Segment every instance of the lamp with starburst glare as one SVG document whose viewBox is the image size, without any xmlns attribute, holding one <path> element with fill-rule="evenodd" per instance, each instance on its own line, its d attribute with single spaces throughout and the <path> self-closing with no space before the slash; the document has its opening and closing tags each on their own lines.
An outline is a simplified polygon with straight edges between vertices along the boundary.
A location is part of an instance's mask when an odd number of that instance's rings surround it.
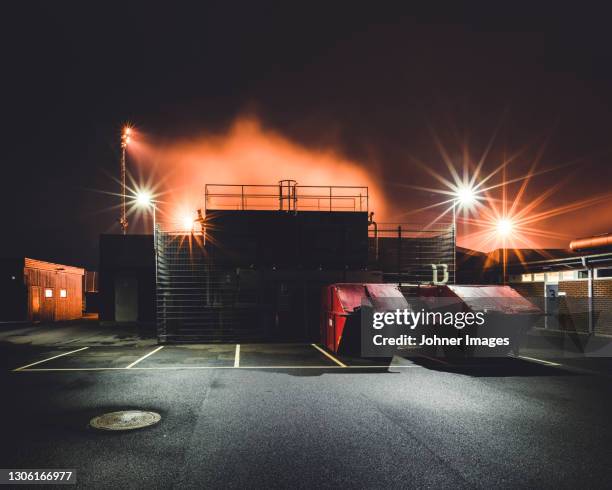
<svg viewBox="0 0 612 490">
<path fill-rule="evenodd" d="M 510 218 L 504 217 L 498 220 L 496 224 L 496 229 L 499 236 L 503 238 L 507 238 L 511 236 L 514 226 L 513 222 Z"/>
</svg>

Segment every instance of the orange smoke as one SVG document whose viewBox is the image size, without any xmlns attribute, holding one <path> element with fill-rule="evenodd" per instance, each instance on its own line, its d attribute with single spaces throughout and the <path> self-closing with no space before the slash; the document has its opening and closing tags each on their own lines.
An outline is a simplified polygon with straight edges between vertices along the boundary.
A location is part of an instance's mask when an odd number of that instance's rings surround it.
<svg viewBox="0 0 612 490">
<path fill-rule="evenodd" d="M 369 187 L 369 209 L 375 211 L 378 219 L 385 215 L 385 200 L 381 189 L 376 182 L 376 171 L 366 170 L 364 165 L 347 159 L 332 149 L 307 148 L 288 139 L 279 133 L 262 127 L 258 120 L 252 117 L 242 117 L 237 120 L 224 135 L 207 135 L 165 144 L 150 141 L 140 135 L 135 137 L 129 148 L 131 160 L 136 164 L 139 173 L 154 176 L 146 180 L 153 183 L 153 191 L 158 195 L 160 214 L 167 220 L 178 222 L 184 221 L 186 215 L 195 216 L 195 210 L 204 207 L 204 184 L 274 184 L 283 179 L 294 179 L 301 185 L 340 185 Z"/>
</svg>

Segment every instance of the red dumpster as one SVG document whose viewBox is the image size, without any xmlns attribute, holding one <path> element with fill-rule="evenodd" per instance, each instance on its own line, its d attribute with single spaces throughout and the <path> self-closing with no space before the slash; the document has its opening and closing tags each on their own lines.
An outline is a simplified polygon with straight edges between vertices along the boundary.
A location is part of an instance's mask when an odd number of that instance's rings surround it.
<svg viewBox="0 0 612 490">
<path fill-rule="evenodd" d="M 418 297 L 428 308 L 439 308 L 442 303 L 435 299 L 440 298 L 448 299 L 447 307 L 458 308 L 463 311 L 480 312 L 486 312 L 488 320 L 482 327 L 472 327 L 459 331 L 455 331 L 456 335 L 476 335 L 492 337 L 505 337 L 509 339 L 510 344 L 507 348 L 501 347 L 496 350 L 502 352 L 512 350 L 517 355 L 529 329 L 533 327 L 542 314 L 540 309 L 510 286 L 494 285 L 439 285 L 437 286 L 421 286 L 415 287 L 411 294 Z M 491 349 L 483 349 L 489 354 L 497 352 Z M 467 355 L 475 352 L 466 352 Z"/>
<path fill-rule="evenodd" d="M 337 283 L 323 288 L 321 324 L 321 339 L 326 348 L 334 352 L 338 352 L 348 317 L 354 314 L 356 309 L 360 307 L 364 298 L 405 298 L 396 284 Z"/>
</svg>

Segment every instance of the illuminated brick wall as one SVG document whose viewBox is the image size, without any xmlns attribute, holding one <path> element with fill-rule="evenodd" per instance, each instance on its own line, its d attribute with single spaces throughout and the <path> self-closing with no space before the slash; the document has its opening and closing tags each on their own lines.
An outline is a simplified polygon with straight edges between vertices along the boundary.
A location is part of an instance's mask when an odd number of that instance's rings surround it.
<svg viewBox="0 0 612 490">
<path fill-rule="evenodd" d="M 582 298 L 586 298 L 588 295 L 588 281 L 584 280 L 575 280 L 571 281 L 559 281 L 559 292 L 565 292 L 567 297 Z"/>
<path fill-rule="evenodd" d="M 524 283 L 513 283 L 509 285 L 519 292 L 522 296 L 527 297 L 544 297 L 544 282 L 526 282 Z"/>
</svg>

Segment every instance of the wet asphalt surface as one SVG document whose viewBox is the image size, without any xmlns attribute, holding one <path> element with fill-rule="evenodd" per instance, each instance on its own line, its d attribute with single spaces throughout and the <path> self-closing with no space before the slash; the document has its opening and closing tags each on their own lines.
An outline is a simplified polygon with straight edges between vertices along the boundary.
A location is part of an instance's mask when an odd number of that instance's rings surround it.
<svg viewBox="0 0 612 490">
<path fill-rule="evenodd" d="M 608 374 L 590 374 L 518 359 L 493 359 L 447 364 L 427 359 L 394 359 L 389 366 L 353 359 L 339 359 L 349 367 L 343 368 L 310 345 L 241 345 L 238 364 L 235 345 L 191 346 L 167 346 L 135 364 L 132 369 L 124 369 L 157 347 L 153 345 L 97 345 L 15 372 L 11 369 L 84 347 L 80 345 L 27 346 L 2 343 L 0 385 L 2 389 L 2 468 L 76 468 L 78 487 L 103 488 L 259 488 L 266 487 L 429 488 L 560 488 L 610 488 L 612 445 L 612 380 Z M 161 413 L 162 423 L 146 429 L 120 433 L 97 432 L 87 426 L 91 418 L 105 412 L 141 408 Z"/>
</svg>

